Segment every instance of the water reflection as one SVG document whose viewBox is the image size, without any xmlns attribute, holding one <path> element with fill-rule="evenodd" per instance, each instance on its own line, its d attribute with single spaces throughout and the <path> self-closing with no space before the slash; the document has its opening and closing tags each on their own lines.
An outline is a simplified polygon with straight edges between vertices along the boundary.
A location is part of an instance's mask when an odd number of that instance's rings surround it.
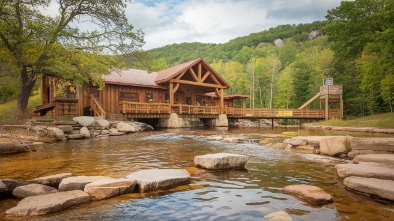
<svg viewBox="0 0 394 221">
<path fill-rule="evenodd" d="M 186 139 L 182 135 L 204 136 L 215 135 L 227 136 L 233 134 L 256 138 L 266 133 L 282 133 L 285 129 L 266 130 L 247 128 L 248 129 L 208 130 L 203 129 L 191 130 L 169 130 L 148 132 L 118 137 L 113 137 L 88 140 L 78 140 L 42 146 L 37 151 L 19 155 L 0 157 L 0 177 L 26 180 L 41 176 L 67 172 L 77 175 L 102 175 L 114 177 L 124 177 L 130 173 L 143 169 L 160 168 L 185 168 L 193 173 L 193 185 L 171 191 L 163 191 L 152 194 L 130 194 L 115 198 L 86 204 L 66 211 L 45 216 L 28 218 L 28 220 L 262 220 L 265 215 L 284 209 L 296 220 L 390 220 L 394 215 L 394 205 L 389 202 L 376 202 L 345 190 L 337 186 L 334 180 L 334 165 L 312 162 L 303 154 L 265 148 L 253 142 L 234 144 L 215 141 L 208 141 L 202 137 L 198 139 Z M 227 152 L 247 155 L 251 157 L 247 165 L 247 170 L 209 171 L 194 168 L 193 156 L 220 152 Z M 287 185 L 302 183 L 316 185 L 335 197 L 335 203 L 317 208 L 288 195 L 283 193 L 283 188 Z M 0 200 L 0 220 L 21 220 L 5 216 L 3 211 L 17 204 L 15 199 Z M 314 134 L 309 131 L 303 133 Z"/>
</svg>

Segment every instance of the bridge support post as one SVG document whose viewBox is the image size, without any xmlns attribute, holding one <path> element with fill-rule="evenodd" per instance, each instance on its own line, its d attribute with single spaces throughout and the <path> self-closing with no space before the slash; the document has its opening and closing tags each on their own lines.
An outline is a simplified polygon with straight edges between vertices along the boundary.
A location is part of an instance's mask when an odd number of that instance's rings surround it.
<svg viewBox="0 0 394 221">
<path fill-rule="evenodd" d="M 271 128 L 274 129 L 274 119 L 272 117 L 271 122 Z"/>
</svg>

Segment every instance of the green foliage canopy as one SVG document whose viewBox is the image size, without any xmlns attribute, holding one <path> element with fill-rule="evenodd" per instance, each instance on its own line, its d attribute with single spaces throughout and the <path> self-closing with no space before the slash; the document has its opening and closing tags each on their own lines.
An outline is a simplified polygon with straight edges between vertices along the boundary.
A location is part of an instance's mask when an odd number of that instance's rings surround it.
<svg viewBox="0 0 394 221">
<path fill-rule="evenodd" d="M 121 0 L 99 0 L 95 1 L 81 0 L 57 0 L 58 12 L 55 16 L 44 15 L 43 11 L 49 10 L 49 5 L 55 2 L 50 0 L 31 0 L 27 1 L 9 0 L 1 0 L 0 5 L 0 67 L 1 75 L 10 75 L 20 79 L 20 93 L 18 101 L 18 110 L 21 115 L 25 114 L 29 96 L 34 85 L 39 78 L 44 75 L 57 76 L 79 82 L 100 81 L 103 74 L 109 73 L 110 68 L 121 65 L 119 57 L 113 56 L 119 54 L 131 54 L 143 44 L 143 35 L 141 31 L 133 31 L 133 26 L 128 24 L 125 14 L 126 4 Z M 77 27 L 77 25 L 85 25 L 86 29 Z"/>
</svg>

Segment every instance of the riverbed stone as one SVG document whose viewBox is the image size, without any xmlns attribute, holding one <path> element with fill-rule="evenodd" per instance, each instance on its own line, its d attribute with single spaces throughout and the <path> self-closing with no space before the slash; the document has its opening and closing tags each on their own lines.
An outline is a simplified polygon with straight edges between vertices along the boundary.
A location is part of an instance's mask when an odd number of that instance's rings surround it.
<svg viewBox="0 0 394 221">
<path fill-rule="evenodd" d="M 124 122 L 119 122 L 117 125 L 116 129 L 120 132 L 128 133 L 132 132 L 136 132 L 136 129 L 132 126 Z"/>
<path fill-rule="evenodd" d="M 351 176 L 344 179 L 343 184 L 344 182 L 344 185 L 351 189 L 361 192 L 366 193 L 373 195 L 379 196 L 379 197 L 390 200 L 394 200 L 394 181 L 392 180 L 387 180 L 372 178 L 368 178 Z"/>
<path fill-rule="evenodd" d="M 101 129 L 108 129 L 110 127 L 111 123 L 103 118 L 101 117 L 96 117 L 95 120 L 95 124 L 97 124 L 100 128 Z"/>
<path fill-rule="evenodd" d="M 28 183 L 15 180 L 9 179 L 0 179 L 0 198 L 5 196 L 7 195 L 11 195 L 13 191 L 15 188 L 20 186 L 27 185 Z"/>
<path fill-rule="evenodd" d="M 96 200 L 100 200 L 102 199 L 109 198 L 133 192 L 136 185 L 136 181 L 135 180 L 127 179 L 114 179 L 110 179 L 98 180 L 88 184 L 85 186 L 84 191 L 88 193 Z"/>
<path fill-rule="evenodd" d="M 138 188 L 140 192 L 149 192 L 154 191 L 160 189 L 167 189 L 178 186 L 183 185 L 189 184 L 191 181 L 191 177 L 189 173 L 185 170 L 181 169 L 146 169 L 148 170 L 143 170 L 129 174 L 126 178 L 136 180 L 137 184 L 137 188 Z"/>
<path fill-rule="evenodd" d="M 81 134 L 86 138 L 92 137 L 91 136 L 91 134 L 89 130 L 86 126 L 85 126 L 81 128 L 79 132 Z"/>
<path fill-rule="evenodd" d="M 207 169 L 244 169 L 246 164 L 250 157 L 243 155 L 227 153 L 218 153 L 216 154 L 210 154 L 198 156 L 195 156 L 194 159 L 195 166 Z"/>
<path fill-rule="evenodd" d="M 271 221 L 295 221 L 288 215 L 290 214 L 288 214 L 284 211 L 278 211 L 273 213 L 272 213 L 265 216 L 264 217 L 266 220 Z"/>
<path fill-rule="evenodd" d="M 223 142 L 234 143 L 240 143 L 244 142 L 244 138 L 236 137 L 227 137 L 222 140 Z"/>
<path fill-rule="evenodd" d="M 59 185 L 59 191 L 81 190 L 84 190 L 86 184 L 99 180 L 104 179 L 109 179 L 109 177 L 103 176 L 74 176 L 72 177 L 68 177 L 63 179 Z"/>
<path fill-rule="evenodd" d="M 86 116 L 80 116 L 78 117 L 74 117 L 73 120 L 77 122 L 79 125 L 84 126 L 90 126 L 94 121 L 95 120 L 94 117 Z"/>
<path fill-rule="evenodd" d="M 17 198 L 21 198 L 22 199 L 30 196 L 34 196 L 47 194 L 57 192 L 59 191 L 55 188 L 48 186 L 40 184 L 29 184 L 27 185 L 17 187 L 13 190 L 12 195 Z"/>
<path fill-rule="evenodd" d="M 0 145 L 0 155 L 5 155 L 21 153 L 28 152 L 30 151 L 29 147 L 26 145 L 21 144 L 12 142 L 1 142 Z"/>
<path fill-rule="evenodd" d="M 76 134 L 70 134 L 68 135 L 68 139 L 83 139 L 85 136 L 82 134 L 78 134 L 80 133 Z"/>
<path fill-rule="evenodd" d="M 304 184 L 300 184 L 298 185 L 290 185 L 285 187 L 284 190 L 285 193 L 293 195 L 307 202 L 317 205 L 324 205 L 330 203 L 334 201 L 334 198 L 330 195 L 323 191 L 321 188 L 314 186 Z"/>
<path fill-rule="evenodd" d="M 295 137 L 293 138 L 286 139 L 282 142 L 288 144 L 289 144 L 293 146 L 303 146 L 307 145 L 307 140 L 303 138 L 297 137 Z"/>
<path fill-rule="evenodd" d="M 59 185 L 61 181 L 65 178 L 73 176 L 73 174 L 71 173 L 60 173 L 62 174 L 57 174 L 48 176 L 40 177 L 33 179 L 27 181 L 31 183 L 41 184 L 53 187 L 58 188 Z"/>
<path fill-rule="evenodd" d="M 91 198 L 88 193 L 86 193 L 80 190 L 73 191 L 61 192 L 46 194 L 47 195 L 32 196 L 22 199 L 17 205 L 17 206 L 10 209 L 6 211 L 6 215 L 17 216 L 26 216 L 41 215 L 50 213 L 58 211 L 80 204 L 90 201 Z"/>
<path fill-rule="evenodd" d="M 357 163 L 364 162 L 370 162 L 377 163 L 386 164 L 394 166 L 394 154 L 368 154 L 366 155 L 357 155 L 353 160 L 353 162 Z"/>
<path fill-rule="evenodd" d="M 332 156 L 337 156 L 350 150 L 350 140 L 353 138 L 346 136 L 336 136 L 334 137 L 328 137 L 320 140 L 320 154 L 322 154 Z"/>
<path fill-rule="evenodd" d="M 135 121 L 128 123 L 134 128 L 135 128 L 136 131 L 141 131 L 154 130 L 154 129 L 151 125 L 140 122 Z"/>
<path fill-rule="evenodd" d="M 376 178 L 381 179 L 394 180 L 394 169 L 392 169 L 392 166 L 373 165 L 365 164 L 338 164 L 334 167 L 336 168 L 336 172 L 339 178 L 344 178 L 352 176 L 362 177 L 369 178 Z"/>
<path fill-rule="evenodd" d="M 70 133 L 74 130 L 73 129 L 72 125 L 57 125 L 56 127 L 63 131 L 65 133 Z"/>
<path fill-rule="evenodd" d="M 52 137 L 55 141 L 59 141 L 66 140 L 66 138 L 64 132 L 60 129 L 56 127 L 47 127 L 48 135 Z"/>
</svg>

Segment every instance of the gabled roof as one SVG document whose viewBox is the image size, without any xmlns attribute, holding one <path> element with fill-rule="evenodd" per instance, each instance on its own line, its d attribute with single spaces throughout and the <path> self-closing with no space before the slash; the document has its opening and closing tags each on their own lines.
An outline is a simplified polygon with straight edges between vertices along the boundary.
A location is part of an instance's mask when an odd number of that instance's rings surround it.
<svg viewBox="0 0 394 221">
<path fill-rule="evenodd" d="M 199 64 L 197 63 L 203 59 L 199 58 L 188 62 L 187 62 L 171 67 L 161 71 L 157 72 L 156 82 L 160 83 L 168 81 L 178 75 L 183 72 L 183 70 L 187 69 L 194 66 L 194 65 Z"/>
<path fill-rule="evenodd" d="M 200 62 L 204 64 L 209 70 L 220 82 L 223 86 L 225 86 L 230 87 L 226 81 L 206 62 L 202 58 L 198 58 L 198 59 L 193 60 L 177 65 L 161 71 L 157 72 L 156 83 L 162 83 L 167 82 L 181 74 L 185 71 L 200 63 Z"/>
<path fill-rule="evenodd" d="M 188 70 L 201 62 L 209 71 L 211 75 L 214 75 L 217 80 L 222 85 L 226 87 L 230 87 L 224 79 L 207 63 L 201 58 L 199 58 L 194 60 L 180 64 L 158 72 L 154 72 L 150 74 L 144 70 L 133 69 L 121 70 L 117 69 L 112 71 L 109 75 L 104 76 L 104 83 L 108 84 L 123 85 L 139 86 L 144 87 L 158 87 L 163 88 L 163 86 L 159 84 L 167 82 Z"/>
<path fill-rule="evenodd" d="M 109 84 L 123 85 L 144 86 L 151 86 L 156 87 L 158 86 L 155 81 L 155 80 L 157 73 L 153 72 L 155 73 L 148 74 L 148 72 L 144 70 L 132 69 L 129 69 L 125 70 L 114 70 L 108 75 L 104 76 L 104 83 Z"/>
</svg>

